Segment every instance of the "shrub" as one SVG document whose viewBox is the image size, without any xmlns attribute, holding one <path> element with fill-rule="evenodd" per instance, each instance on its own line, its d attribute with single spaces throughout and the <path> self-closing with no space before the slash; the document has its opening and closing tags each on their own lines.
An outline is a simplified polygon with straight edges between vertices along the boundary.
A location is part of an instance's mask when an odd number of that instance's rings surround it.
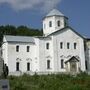
<svg viewBox="0 0 90 90">
<path fill-rule="evenodd" d="M 25 74 L 21 76 L 17 77 L 19 76 L 10 76 L 8 77 L 10 81 L 11 90 L 90 90 L 90 76 L 86 74 L 82 73 L 84 74 L 80 74 L 74 77 L 70 75 L 59 74 L 53 75 L 55 74 L 51 75 L 38 75 L 36 74 L 32 76 Z"/>
</svg>

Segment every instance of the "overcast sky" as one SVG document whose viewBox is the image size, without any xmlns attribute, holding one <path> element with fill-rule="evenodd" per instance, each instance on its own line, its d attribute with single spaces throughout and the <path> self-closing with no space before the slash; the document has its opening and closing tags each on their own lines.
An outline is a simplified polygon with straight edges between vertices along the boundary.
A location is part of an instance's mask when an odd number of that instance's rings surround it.
<svg viewBox="0 0 90 90">
<path fill-rule="evenodd" d="M 17 26 L 24 25 L 25 25 L 29 27 L 36 28 L 42 28 L 42 19 L 48 12 L 54 8 L 58 9 L 60 11 L 66 16 L 69 18 L 69 26 L 70 26 L 77 31 L 82 35 L 83 35 L 90 38 L 90 0 L 0 0 L 0 25 L 6 25 L 8 24 Z"/>
</svg>

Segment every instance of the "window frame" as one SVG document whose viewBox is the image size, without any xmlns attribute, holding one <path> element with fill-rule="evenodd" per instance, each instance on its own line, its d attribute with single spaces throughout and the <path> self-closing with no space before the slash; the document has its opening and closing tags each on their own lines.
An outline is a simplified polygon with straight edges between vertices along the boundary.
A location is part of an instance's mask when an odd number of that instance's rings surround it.
<svg viewBox="0 0 90 90">
<path fill-rule="evenodd" d="M 57 21 L 57 26 L 60 27 L 60 20 Z"/>
<path fill-rule="evenodd" d="M 46 43 L 46 48 L 48 51 L 50 44 L 50 43 Z"/>
<path fill-rule="evenodd" d="M 51 64 L 50 60 L 47 60 L 47 69 L 50 69 L 50 62 Z"/>
<path fill-rule="evenodd" d="M 30 46 L 27 46 L 26 50 L 27 48 L 27 50 L 25 51 L 30 52 Z"/>
<path fill-rule="evenodd" d="M 61 69 L 64 69 L 64 59 L 61 59 Z"/>
<path fill-rule="evenodd" d="M 16 47 L 16 52 L 19 52 L 19 48 L 20 48 L 18 44 Z"/>
<path fill-rule="evenodd" d="M 67 49 L 70 49 L 70 44 L 71 43 L 67 42 Z"/>
<path fill-rule="evenodd" d="M 74 49 L 77 49 L 77 44 L 78 43 L 74 42 Z"/>
<path fill-rule="evenodd" d="M 20 71 L 20 63 L 18 62 L 16 62 L 16 71 Z"/>
<path fill-rule="evenodd" d="M 85 67 L 87 71 L 88 69 L 88 62 L 89 61 L 85 60 Z"/>
<path fill-rule="evenodd" d="M 52 21 L 49 21 L 49 27 L 52 27 Z"/>
<path fill-rule="evenodd" d="M 63 42 L 60 42 L 60 49 L 63 49 Z"/>
<path fill-rule="evenodd" d="M 27 71 L 30 71 L 30 62 L 27 62 Z"/>
</svg>

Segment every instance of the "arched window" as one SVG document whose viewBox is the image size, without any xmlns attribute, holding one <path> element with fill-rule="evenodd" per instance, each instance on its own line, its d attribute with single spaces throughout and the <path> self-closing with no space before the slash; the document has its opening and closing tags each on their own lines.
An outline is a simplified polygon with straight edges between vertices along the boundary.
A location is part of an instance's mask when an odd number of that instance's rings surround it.
<svg viewBox="0 0 90 90">
<path fill-rule="evenodd" d="M 49 43 L 46 43 L 46 49 L 49 49 Z"/>
<path fill-rule="evenodd" d="M 77 47 L 77 43 L 74 43 L 74 49 L 78 48 Z"/>
<path fill-rule="evenodd" d="M 17 44 L 16 48 L 16 52 L 19 52 L 19 46 Z"/>
<path fill-rule="evenodd" d="M 16 62 L 16 71 L 19 71 L 19 62 Z"/>
<path fill-rule="evenodd" d="M 63 49 L 63 42 L 60 42 L 60 49 Z"/>
<path fill-rule="evenodd" d="M 59 28 L 60 24 L 60 21 L 57 21 L 57 25 Z"/>
<path fill-rule="evenodd" d="M 31 51 L 30 50 L 30 46 L 27 46 L 27 52 Z"/>
<path fill-rule="evenodd" d="M 88 68 L 88 63 L 86 59 L 85 61 L 86 71 Z"/>
<path fill-rule="evenodd" d="M 68 41 L 67 45 L 67 49 L 70 49 L 70 43 Z"/>
<path fill-rule="evenodd" d="M 50 60 L 47 60 L 47 69 L 50 69 Z"/>
<path fill-rule="evenodd" d="M 64 61 L 65 60 L 61 59 L 61 69 L 65 68 L 64 67 Z"/>
<path fill-rule="evenodd" d="M 27 71 L 30 71 L 30 63 L 28 61 L 27 66 Z"/>
<path fill-rule="evenodd" d="M 49 27 L 52 27 L 52 21 L 49 21 Z"/>
</svg>

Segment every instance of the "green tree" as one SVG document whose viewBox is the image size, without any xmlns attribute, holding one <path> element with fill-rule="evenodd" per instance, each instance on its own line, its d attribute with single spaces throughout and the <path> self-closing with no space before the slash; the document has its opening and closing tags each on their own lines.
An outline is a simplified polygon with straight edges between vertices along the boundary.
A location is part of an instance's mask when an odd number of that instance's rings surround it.
<svg viewBox="0 0 90 90">
<path fill-rule="evenodd" d="M 16 27 L 12 25 L 10 25 L 2 26 L 4 25 L 0 26 L 0 45 L 1 47 L 3 36 L 4 35 L 12 35 L 25 36 L 42 36 L 43 34 L 42 30 L 37 29 L 29 28 L 25 26 L 20 26 L 16 28 Z"/>
</svg>

